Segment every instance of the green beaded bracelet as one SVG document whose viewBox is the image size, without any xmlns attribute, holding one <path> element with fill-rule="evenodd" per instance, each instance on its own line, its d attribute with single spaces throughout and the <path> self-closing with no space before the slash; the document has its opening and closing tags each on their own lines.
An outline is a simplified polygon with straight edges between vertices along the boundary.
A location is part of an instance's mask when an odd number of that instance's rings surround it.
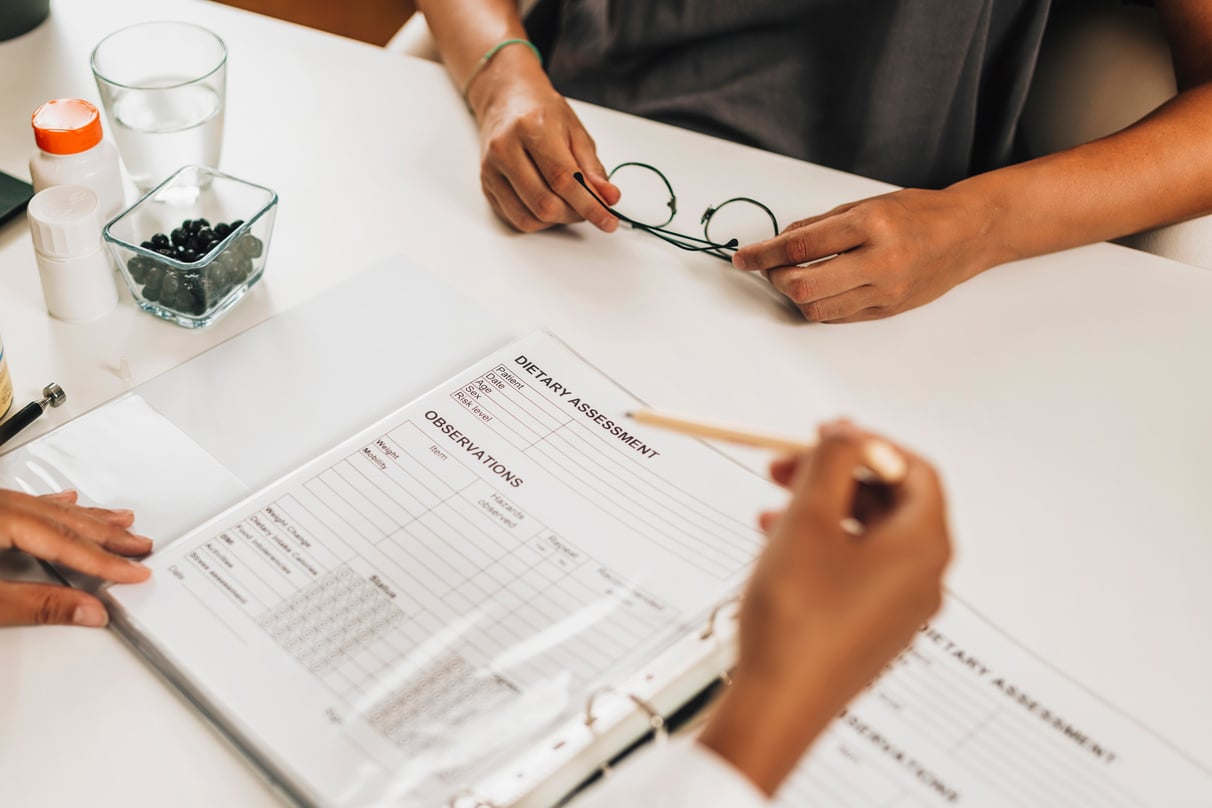
<svg viewBox="0 0 1212 808">
<path fill-rule="evenodd" d="M 479 60 L 464 83 L 461 92 L 463 98 L 466 103 L 469 89 L 474 80 L 496 54 L 509 45 L 517 44 L 524 45 L 530 49 L 538 59 L 541 67 L 544 59 L 538 48 L 531 42 L 525 39 L 513 38 L 501 41 L 488 50 Z"/>
</svg>

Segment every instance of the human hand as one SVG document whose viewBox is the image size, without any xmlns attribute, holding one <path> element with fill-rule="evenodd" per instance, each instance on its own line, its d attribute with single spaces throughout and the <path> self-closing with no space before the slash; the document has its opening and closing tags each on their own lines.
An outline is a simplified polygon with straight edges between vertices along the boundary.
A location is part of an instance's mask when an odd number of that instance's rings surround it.
<svg viewBox="0 0 1212 808">
<path fill-rule="evenodd" d="M 735 253 L 733 265 L 742 270 L 764 272 L 772 285 L 792 301 L 809 321 L 836 323 L 875 319 L 894 315 L 934 300 L 956 285 L 1013 256 L 991 236 L 996 215 L 991 205 L 978 195 L 955 187 L 939 191 L 907 189 L 840 206 L 822 215 L 794 222 L 772 239 L 744 246 Z"/>
<path fill-rule="evenodd" d="M 0 550 L 17 549 L 46 561 L 57 562 L 87 574 L 122 583 L 140 582 L 149 578 L 150 570 L 136 561 L 121 557 L 146 554 L 153 548 L 151 540 L 129 532 L 135 516 L 129 511 L 76 506 L 77 494 L 73 491 L 37 497 L 14 491 L 0 489 Z M 0 581 L 0 627 L 33 624 L 73 624 L 87 626 L 105 626 L 109 620 L 106 610 L 97 598 L 87 593 L 66 587 L 48 584 Z"/>
<path fill-rule="evenodd" d="M 483 192 L 499 217 L 520 231 L 529 232 L 587 220 L 606 233 L 615 231 L 619 223 L 573 176 L 579 170 L 607 206 L 616 204 L 621 194 L 607 178 L 607 173 L 597 155 L 595 143 L 565 99 L 553 87 L 533 54 L 517 46 L 500 51 L 469 87 L 468 99 L 479 123 L 481 142 L 481 177 Z"/>
<path fill-rule="evenodd" d="M 820 445 L 810 456 L 775 462 L 771 475 L 794 493 L 787 510 L 760 518 L 770 538 L 750 581 L 740 614 L 740 656 L 732 684 L 703 734 L 702 742 L 730 761 L 766 792 L 772 794 L 812 741 L 838 713 L 909 641 L 941 602 L 941 578 L 950 553 L 942 490 L 931 466 L 902 449 L 908 468 L 905 480 L 894 487 L 889 509 L 866 517 L 864 534 L 856 538 L 841 525 L 851 514 L 857 487 L 853 471 L 863 463 L 863 442 L 874 437 L 840 421 L 822 428 Z"/>
</svg>

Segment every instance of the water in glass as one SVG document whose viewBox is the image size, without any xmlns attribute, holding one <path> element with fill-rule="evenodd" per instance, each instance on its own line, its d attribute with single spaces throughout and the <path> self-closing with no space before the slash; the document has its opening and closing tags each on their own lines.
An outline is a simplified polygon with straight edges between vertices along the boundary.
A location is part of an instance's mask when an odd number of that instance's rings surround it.
<svg viewBox="0 0 1212 808">
<path fill-rule="evenodd" d="M 179 81 L 166 79 L 161 81 L 147 81 L 146 85 L 159 85 L 165 89 L 121 89 L 115 93 L 111 107 L 116 141 L 132 180 L 141 190 L 150 189 L 186 164 L 218 166 L 222 143 L 223 117 L 223 101 L 215 90 L 203 84 L 175 86 Z"/>
</svg>

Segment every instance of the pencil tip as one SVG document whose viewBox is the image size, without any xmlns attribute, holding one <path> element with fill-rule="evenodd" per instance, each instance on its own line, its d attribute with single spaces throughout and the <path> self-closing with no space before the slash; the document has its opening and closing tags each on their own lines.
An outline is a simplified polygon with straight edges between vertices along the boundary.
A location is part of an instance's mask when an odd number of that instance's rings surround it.
<svg viewBox="0 0 1212 808">
<path fill-rule="evenodd" d="M 628 411 L 626 412 L 625 413 L 625 417 L 630 418 L 634 418 L 634 412 L 632 411 Z"/>
</svg>

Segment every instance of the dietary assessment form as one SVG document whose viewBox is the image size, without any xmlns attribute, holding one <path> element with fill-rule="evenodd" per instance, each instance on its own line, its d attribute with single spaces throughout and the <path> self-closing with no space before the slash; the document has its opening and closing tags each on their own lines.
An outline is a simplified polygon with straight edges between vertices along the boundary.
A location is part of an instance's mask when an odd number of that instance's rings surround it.
<svg viewBox="0 0 1212 808">
<path fill-rule="evenodd" d="M 754 517 L 783 500 L 779 490 L 699 442 L 629 425 L 623 415 L 638 402 L 550 337 L 537 333 L 477 366 L 199 530 L 155 554 L 152 584 L 110 590 L 139 630 L 171 650 L 174 661 L 218 703 L 324 803 L 353 804 L 390 793 L 431 803 L 557 718 L 580 708 L 592 687 L 622 679 L 702 620 L 716 600 L 740 587 L 763 542 Z"/>
</svg>

